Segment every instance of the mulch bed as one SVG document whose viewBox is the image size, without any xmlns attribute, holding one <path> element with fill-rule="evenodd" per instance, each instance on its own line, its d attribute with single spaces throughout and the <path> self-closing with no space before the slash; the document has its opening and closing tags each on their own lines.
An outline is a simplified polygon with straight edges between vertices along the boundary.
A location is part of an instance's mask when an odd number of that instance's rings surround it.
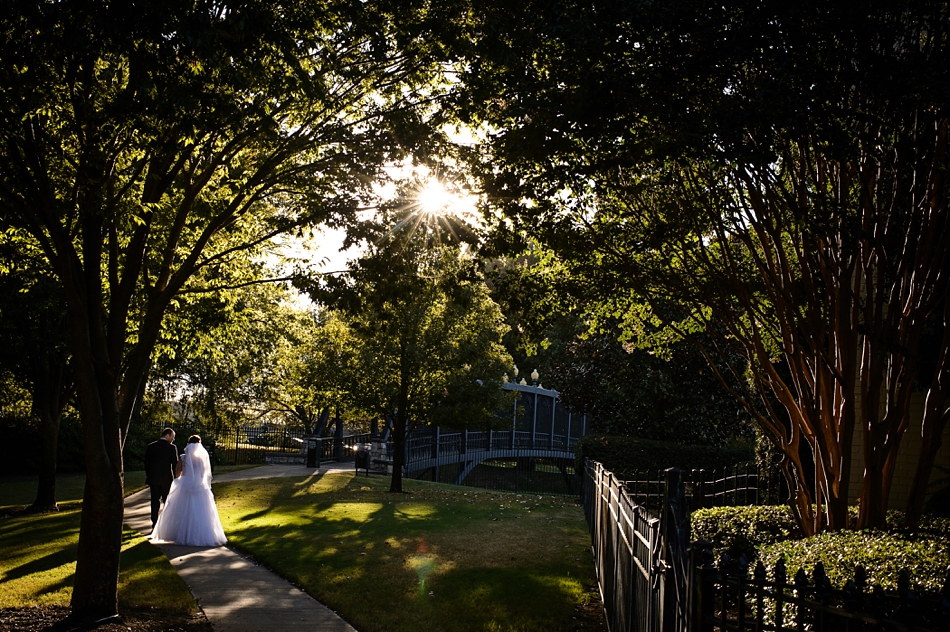
<svg viewBox="0 0 950 632">
<path fill-rule="evenodd" d="M 66 621 L 70 611 L 65 607 L 49 606 L 51 607 L 25 607 L 0 609 L 0 631 L 7 632 L 66 632 L 70 630 L 96 630 L 107 632 L 212 632 L 212 626 L 203 613 L 199 612 L 192 616 L 151 610 L 142 610 L 128 611 L 120 613 L 120 621 L 114 621 L 92 628 L 88 627 L 76 629 Z"/>
<path fill-rule="evenodd" d="M 572 619 L 573 625 L 572 630 L 575 632 L 600 631 L 607 632 L 608 628 L 606 620 L 604 608 L 600 600 L 599 592 L 596 582 L 586 588 L 589 595 L 587 604 L 576 606 L 574 612 Z"/>
</svg>

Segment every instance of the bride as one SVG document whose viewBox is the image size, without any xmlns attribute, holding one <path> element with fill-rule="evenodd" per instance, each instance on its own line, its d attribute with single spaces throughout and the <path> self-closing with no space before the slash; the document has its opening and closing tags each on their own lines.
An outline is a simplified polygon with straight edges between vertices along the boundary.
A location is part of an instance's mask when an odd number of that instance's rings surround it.
<svg viewBox="0 0 950 632">
<path fill-rule="evenodd" d="M 194 434 L 189 439 L 181 460 L 181 475 L 173 481 L 165 506 L 156 523 L 151 535 L 151 540 L 170 541 L 180 545 L 199 546 L 219 546 L 227 542 L 220 521 L 211 489 L 211 471 L 208 453 L 201 443 L 200 437 Z"/>
</svg>

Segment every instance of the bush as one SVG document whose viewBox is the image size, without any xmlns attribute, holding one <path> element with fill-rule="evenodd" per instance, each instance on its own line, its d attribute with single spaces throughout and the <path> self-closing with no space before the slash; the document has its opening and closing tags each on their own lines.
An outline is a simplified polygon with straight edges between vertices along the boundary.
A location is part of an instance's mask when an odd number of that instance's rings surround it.
<svg viewBox="0 0 950 632">
<path fill-rule="evenodd" d="M 801 533 L 796 523 L 790 507 L 783 505 L 778 506 L 752 506 L 707 508 L 694 511 L 691 516 L 691 536 L 693 540 L 706 540 L 712 543 L 712 547 L 718 557 L 725 553 L 733 560 L 738 560 L 743 554 L 751 564 L 757 559 L 757 548 L 763 545 L 801 537 Z"/>
<path fill-rule="evenodd" d="M 822 562 L 833 585 L 840 587 L 853 576 L 858 564 L 867 570 L 869 584 L 879 584 L 886 590 L 895 591 L 900 569 L 911 571 L 911 589 L 918 593 L 936 593 L 940 591 L 950 565 L 950 519 L 924 515 L 917 529 L 907 530 L 902 527 L 904 515 L 898 511 L 888 512 L 886 531 L 839 531 L 802 539 L 789 506 L 746 506 L 700 509 L 691 514 L 692 539 L 709 540 L 717 557 L 726 554 L 734 561 L 745 555 L 751 566 L 758 560 L 771 569 L 783 557 L 787 566 L 788 577 L 792 578 L 800 567 L 810 574 L 818 560 Z M 856 518 L 856 507 L 850 510 Z"/>
<path fill-rule="evenodd" d="M 659 470 L 674 467 L 685 469 L 716 469 L 754 460 L 754 449 L 750 446 L 723 447 L 697 446 L 611 435 L 587 435 L 579 441 L 575 454 L 577 471 L 583 472 L 584 459 L 589 458 L 599 462 L 609 471 L 616 473 L 650 470 Z"/>
<path fill-rule="evenodd" d="M 887 591 L 895 591 L 900 570 L 909 570 L 911 590 L 916 593 L 935 595 L 941 591 L 950 563 L 950 536 L 941 537 L 928 534 L 912 536 L 892 532 L 867 530 L 830 532 L 799 540 L 791 540 L 763 546 L 759 549 L 759 559 L 768 567 L 773 567 L 780 558 L 784 558 L 790 579 L 801 568 L 810 573 L 818 561 L 822 562 L 832 585 L 840 587 L 854 577 L 855 570 L 859 564 L 866 570 L 869 585 L 878 584 Z"/>
</svg>

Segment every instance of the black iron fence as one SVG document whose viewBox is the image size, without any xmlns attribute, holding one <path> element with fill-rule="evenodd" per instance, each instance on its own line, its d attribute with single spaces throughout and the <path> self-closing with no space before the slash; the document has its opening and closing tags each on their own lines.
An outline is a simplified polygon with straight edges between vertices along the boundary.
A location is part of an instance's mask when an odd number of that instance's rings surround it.
<svg viewBox="0 0 950 632">
<path fill-rule="evenodd" d="M 689 543 L 689 508 L 694 502 L 703 507 L 741 498 L 750 503 L 770 497 L 764 492 L 752 493 L 750 473 L 741 468 L 723 476 L 669 469 L 662 476 L 647 475 L 627 481 L 604 469 L 600 463 L 586 461 L 583 500 L 591 536 L 596 572 L 610 631 L 617 632 L 734 632 L 753 629 L 757 632 L 812 631 L 847 632 L 890 630 L 901 632 L 950 631 L 950 575 L 940 597 L 921 599 L 909 592 L 906 572 L 901 575 L 897 594 L 885 594 L 880 587 L 869 588 L 862 569 L 842 588 L 833 588 L 819 563 L 809 577 L 802 569 L 789 582 L 783 561 L 773 569 L 770 581 L 762 564 L 757 564 L 751 575 L 744 560 L 734 564 L 724 555 L 719 568 L 712 565 L 713 554 L 706 542 Z"/>
<path fill-rule="evenodd" d="M 779 504 L 787 503 L 788 497 L 787 485 L 784 478 L 762 470 L 753 463 L 747 463 L 711 470 L 682 470 L 682 480 L 691 510 L 708 507 Z M 666 475 L 664 470 L 627 471 L 613 472 L 616 479 L 621 481 L 626 491 L 637 503 L 655 511 L 659 509 L 665 496 Z"/>
<path fill-rule="evenodd" d="M 179 451 L 183 450 L 190 435 L 197 434 L 202 437 L 202 442 L 208 450 L 214 465 L 235 465 L 277 463 L 306 463 L 309 436 L 304 429 L 279 426 L 265 427 L 243 427 L 211 431 L 194 428 L 177 428 L 176 441 Z M 355 457 L 355 446 L 370 440 L 370 434 L 354 434 L 345 436 L 331 436 L 318 439 L 319 461 L 352 461 Z M 141 467 L 144 456 L 144 441 L 141 445 L 128 447 L 126 455 L 130 468 Z M 153 440 L 159 436 L 162 428 L 150 428 L 145 431 L 145 436 Z"/>
<path fill-rule="evenodd" d="M 467 472 L 465 461 L 417 471 L 409 473 L 410 478 L 452 484 L 456 484 L 488 490 L 556 495 L 577 495 L 577 479 L 573 459 L 541 458 L 519 454 L 516 450 L 508 457 L 481 461 Z"/>
<path fill-rule="evenodd" d="M 659 518 L 652 516 L 644 505 L 638 503 L 625 491 L 623 482 L 599 464 L 588 460 L 586 464 L 586 476 L 584 488 L 584 509 L 592 539 L 592 549 L 597 578 L 608 624 L 610 630 L 637 630 L 643 632 L 659 632 L 661 607 L 660 592 L 662 551 Z"/>
<path fill-rule="evenodd" d="M 810 575 L 800 568 L 792 579 L 788 578 L 784 560 L 779 560 L 770 575 L 761 563 L 757 563 L 751 575 L 744 560 L 734 563 L 724 556 L 718 568 L 712 565 L 713 554 L 706 542 L 694 543 L 693 564 L 696 592 L 693 631 L 701 632 L 755 630 L 772 632 L 892 630 L 906 632 L 950 630 L 950 575 L 947 580 L 942 598 L 921 599 L 910 592 L 908 574 L 903 570 L 899 577 L 897 594 L 887 594 L 879 586 L 869 587 L 864 567 L 858 566 L 852 579 L 840 588 L 833 587 L 820 561 Z"/>
</svg>

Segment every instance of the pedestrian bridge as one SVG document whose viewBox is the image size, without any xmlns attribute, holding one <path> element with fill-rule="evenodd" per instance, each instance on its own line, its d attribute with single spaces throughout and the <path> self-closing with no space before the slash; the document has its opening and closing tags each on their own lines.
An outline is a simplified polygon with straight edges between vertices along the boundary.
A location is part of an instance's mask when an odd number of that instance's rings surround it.
<svg viewBox="0 0 950 632">
<path fill-rule="evenodd" d="M 510 413 L 510 422 L 502 429 L 485 431 L 449 430 L 437 427 L 418 428 L 407 438 L 404 465 L 405 474 L 410 475 L 432 470 L 434 480 L 439 480 L 439 468 L 453 465 L 455 484 L 462 484 L 466 477 L 482 462 L 492 460 L 553 459 L 563 470 L 573 459 L 577 443 L 588 431 L 587 416 L 570 413 L 559 401 L 557 391 L 536 386 L 509 382 L 504 388 L 520 393 Z"/>
</svg>

